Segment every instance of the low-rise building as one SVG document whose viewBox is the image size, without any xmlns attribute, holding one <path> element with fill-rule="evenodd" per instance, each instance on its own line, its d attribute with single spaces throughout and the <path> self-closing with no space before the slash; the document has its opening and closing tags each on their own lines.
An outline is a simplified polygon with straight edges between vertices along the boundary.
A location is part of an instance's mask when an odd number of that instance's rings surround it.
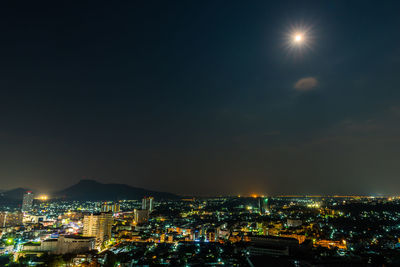
<svg viewBox="0 0 400 267">
<path fill-rule="evenodd" d="M 89 251 L 94 249 L 95 245 L 95 238 L 90 237 L 72 236 L 61 236 L 57 239 L 48 239 L 41 242 L 28 242 L 22 246 L 21 252 L 47 252 L 51 254 L 59 254 L 76 253 L 80 253 Z"/>
</svg>

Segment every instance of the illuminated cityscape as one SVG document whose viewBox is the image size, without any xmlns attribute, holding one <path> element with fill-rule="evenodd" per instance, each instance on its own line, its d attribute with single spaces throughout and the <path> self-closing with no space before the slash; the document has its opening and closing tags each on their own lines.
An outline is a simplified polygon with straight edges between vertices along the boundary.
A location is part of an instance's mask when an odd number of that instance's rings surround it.
<svg viewBox="0 0 400 267">
<path fill-rule="evenodd" d="M 84 201 L 36 198 L 29 212 L 22 211 L 13 203 L 3 206 L 0 214 L 1 234 L 1 258 L 10 265 L 19 263 L 28 266 L 41 266 L 46 263 L 52 266 L 149 266 L 157 265 L 186 266 L 220 265 L 233 266 L 260 266 L 260 260 L 264 264 L 287 264 L 284 266 L 309 266 L 342 265 L 355 266 L 388 264 L 396 266 L 400 259 L 400 197 L 340 196 L 260 196 L 253 194 L 248 196 L 198 197 L 171 199 L 157 199 L 150 197 L 139 199 L 123 199 L 116 201 Z M 144 202 L 150 203 L 154 210 L 143 209 Z M 22 204 L 26 204 L 25 196 Z"/>
<path fill-rule="evenodd" d="M 400 0 L 229 0 L 59 1 L 1 0 L 0 18 L 0 267 L 145 267 L 160 266 L 183 267 L 220 266 L 251 267 L 400 267 Z"/>
</svg>

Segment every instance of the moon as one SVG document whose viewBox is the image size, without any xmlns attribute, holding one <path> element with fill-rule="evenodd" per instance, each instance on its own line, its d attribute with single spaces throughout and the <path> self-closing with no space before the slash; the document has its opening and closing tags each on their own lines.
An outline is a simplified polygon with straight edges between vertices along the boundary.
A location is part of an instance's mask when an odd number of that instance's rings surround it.
<svg viewBox="0 0 400 267">
<path fill-rule="evenodd" d="M 315 35 L 312 24 L 307 25 L 303 24 L 292 24 L 294 25 L 289 25 L 284 34 L 284 46 L 288 52 L 292 56 L 298 57 L 304 54 L 309 50 L 310 50 L 315 42 Z"/>
<path fill-rule="evenodd" d="M 303 34 L 299 33 L 296 33 L 293 37 L 293 41 L 298 44 L 302 43 L 304 41 L 304 37 Z"/>
<path fill-rule="evenodd" d="M 300 34 L 296 34 L 294 38 L 294 41 L 297 42 L 301 42 L 303 38 L 304 37 Z"/>
</svg>

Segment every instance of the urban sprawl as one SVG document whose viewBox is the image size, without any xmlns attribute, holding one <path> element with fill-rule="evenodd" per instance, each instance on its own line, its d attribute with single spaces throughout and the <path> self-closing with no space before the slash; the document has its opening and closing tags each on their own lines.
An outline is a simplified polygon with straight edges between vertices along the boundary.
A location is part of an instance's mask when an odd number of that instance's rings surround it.
<svg viewBox="0 0 400 267">
<path fill-rule="evenodd" d="M 160 266 L 301 266 L 400 266 L 400 199 L 395 197 L 338 196 L 284 196 L 266 197 L 257 195 L 226 197 L 191 197 L 174 200 L 155 199 L 151 196 L 138 200 L 98 201 L 79 201 L 52 199 L 26 192 L 21 203 L 0 205 L 0 266 Z"/>
</svg>

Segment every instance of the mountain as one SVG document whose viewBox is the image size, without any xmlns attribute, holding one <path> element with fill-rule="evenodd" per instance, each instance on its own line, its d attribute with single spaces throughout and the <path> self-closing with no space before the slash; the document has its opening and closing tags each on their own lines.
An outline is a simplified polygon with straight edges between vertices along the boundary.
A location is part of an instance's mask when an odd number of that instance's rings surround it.
<svg viewBox="0 0 400 267">
<path fill-rule="evenodd" d="M 4 191 L 0 194 L 3 197 L 9 199 L 18 200 L 22 200 L 23 198 L 24 193 L 27 191 L 30 191 L 27 189 L 21 188 L 17 188 L 15 189 Z"/>
<path fill-rule="evenodd" d="M 74 185 L 65 189 L 55 193 L 55 196 L 64 198 L 68 199 L 79 200 L 109 200 L 132 199 L 140 199 L 146 196 L 152 196 L 157 199 L 174 199 L 179 198 L 178 196 L 170 193 L 162 192 L 152 191 L 123 184 L 105 184 L 92 180 L 82 180 Z"/>
<path fill-rule="evenodd" d="M 14 205 L 17 209 L 22 203 L 23 196 L 26 191 L 30 191 L 28 189 L 20 188 L 15 188 L 17 189 L 7 190 L 3 190 L 0 194 L 0 207 Z"/>
</svg>

